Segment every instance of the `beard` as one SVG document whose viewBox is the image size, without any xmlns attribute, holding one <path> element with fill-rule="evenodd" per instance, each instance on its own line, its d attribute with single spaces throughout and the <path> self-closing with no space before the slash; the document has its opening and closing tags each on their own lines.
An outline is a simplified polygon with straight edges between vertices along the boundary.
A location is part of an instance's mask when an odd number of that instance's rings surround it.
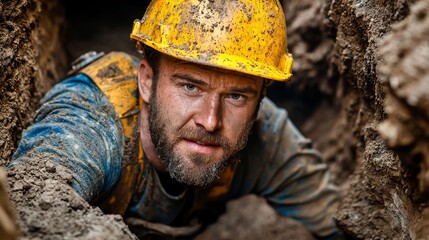
<svg viewBox="0 0 429 240">
<path fill-rule="evenodd" d="M 170 176 L 180 182 L 194 186 L 206 186 L 213 182 L 219 175 L 222 170 L 231 163 L 231 161 L 237 157 L 240 150 L 242 150 L 246 145 L 257 114 L 258 109 L 251 120 L 244 123 L 244 127 L 239 136 L 237 143 L 233 144 L 230 140 L 216 132 L 214 133 L 208 132 L 201 128 L 184 127 L 180 129 L 169 139 L 166 126 L 172 126 L 173 119 L 167 119 L 167 115 L 161 110 L 166 108 L 160 105 L 157 100 L 156 86 L 149 100 L 148 110 L 149 118 L 149 130 L 152 141 L 162 162 Z M 197 142 L 203 142 L 211 145 L 215 145 L 219 146 L 223 149 L 223 153 L 220 159 L 215 159 L 216 156 L 187 152 L 191 164 L 185 160 L 185 156 L 174 150 L 176 144 L 184 139 L 188 139 Z"/>
</svg>

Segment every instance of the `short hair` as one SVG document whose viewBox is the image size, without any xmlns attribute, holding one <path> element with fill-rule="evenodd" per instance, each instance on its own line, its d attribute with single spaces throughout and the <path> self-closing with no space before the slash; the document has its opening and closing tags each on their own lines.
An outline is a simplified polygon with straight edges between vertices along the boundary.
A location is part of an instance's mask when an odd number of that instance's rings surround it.
<svg viewBox="0 0 429 240">
<path fill-rule="evenodd" d="M 144 45 L 144 56 L 147 60 L 151 66 L 153 71 L 154 77 L 153 75 L 153 80 L 156 81 L 158 77 L 160 69 L 160 65 L 161 57 L 162 54 L 158 51 L 148 46 Z"/>
</svg>

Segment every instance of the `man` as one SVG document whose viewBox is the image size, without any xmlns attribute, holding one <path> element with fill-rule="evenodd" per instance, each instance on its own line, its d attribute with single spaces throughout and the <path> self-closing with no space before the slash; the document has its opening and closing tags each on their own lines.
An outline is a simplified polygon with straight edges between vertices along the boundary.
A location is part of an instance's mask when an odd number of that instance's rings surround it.
<svg viewBox="0 0 429 240">
<path fill-rule="evenodd" d="M 273 80 L 286 82 L 291 76 L 292 57 L 286 51 L 286 29 L 281 4 L 276 0 L 257 1 L 253 0 L 153 0 L 141 21 L 135 21 L 131 36 L 143 58 L 139 61 L 128 55 L 120 53 L 108 54 L 85 66 L 91 60 L 83 58 L 83 64 L 75 68 L 71 77 L 54 87 L 44 98 L 33 125 L 25 133 L 10 166 L 30 160 L 34 154 L 41 155 L 69 168 L 73 174 L 72 186 L 88 201 L 100 206 L 104 211 L 144 220 L 149 224 L 156 223 L 181 226 L 195 218 L 204 219 L 207 207 L 251 193 L 264 197 L 279 214 L 300 221 L 315 235 L 322 238 L 334 237 L 337 232 L 332 216 L 336 206 L 337 192 L 330 182 L 329 175 L 317 152 L 310 147 L 310 142 L 302 136 L 288 119 L 285 111 L 264 98 L 268 84 Z"/>
</svg>

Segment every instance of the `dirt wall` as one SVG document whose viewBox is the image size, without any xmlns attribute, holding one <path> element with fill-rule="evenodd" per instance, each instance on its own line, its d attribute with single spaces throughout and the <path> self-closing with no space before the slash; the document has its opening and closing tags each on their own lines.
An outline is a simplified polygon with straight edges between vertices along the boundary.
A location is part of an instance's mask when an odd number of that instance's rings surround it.
<svg viewBox="0 0 429 240">
<path fill-rule="evenodd" d="M 424 169 L 426 156 L 424 152 L 426 121 L 419 121 L 419 130 L 409 128 L 426 110 L 424 90 L 419 91 L 419 102 L 413 111 L 405 108 L 400 109 L 403 102 L 416 94 L 412 89 L 422 89 L 427 83 L 426 75 L 422 74 L 429 66 L 424 60 L 414 64 L 420 72 L 401 66 L 427 55 L 429 51 L 425 49 L 427 38 L 410 36 L 426 33 L 422 23 L 406 23 L 413 19 L 425 19 L 424 14 L 412 10 L 410 18 L 405 19 L 409 14 L 414 1 L 384 1 L 326 0 L 322 1 L 284 1 L 289 25 L 290 47 L 296 59 L 295 69 L 295 83 L 290 84 L 291 90 L 299 93 L 305 99 L 293 100 L 307 102 L 310 95 L 319 96 L 314 101 L 317 105 L 300 126 L 304 133 L 313 139 L 317 148 L 321 150 L 333 173 L 335 181 L 341 186 L 344 197 L 336 218 L 340 226 L 351 236 L 358 239 L 414 239 L 420 236 L 418 230 L 421 224 L 421 207 L 426 202 L 417 188 L 416 177 L 419 172 L 420 180 L 425 178 L 417 163 Z M 381 137 L 379 124 L 386 119 L 388 113 L 390 120 L 382 127 L 384 138 L 393 134 L 394 142 L 408 141 L 413 143 L 411 149 L 391 149 Z M 388 86 L 386 76 L 381 75 L 377 69 L 381 63 L 384 74 L 394 81 L 395 90 Z M 398 123 L 399 118 L 408 128 L 403 127 L 389 128 L 393 123 Z M 399 24 L 387 40 L 381 41 L 391 30 L 395 23 Z M 402 84 L 397 84 L 397 72 L 402 78 Z M 404 164 L 404 160 L 411 158 L 414 164 Z M 409 82 L 416 78 L 421 80 L 414 84 Z M 407 60 L 399 60 L 409 52 Z M 378 52 L 381 46 L 383 50 L 382 58 Z M 413 46 L 420 46 L 418 50 L 412 50 Z M 314 33 L 318 33 L 316 38 L 312 37 Z M 391 55 L 385 52 L 396 52 Z M 404 44 L 405 39 L 410 43 Z M 320 94 L 313 94 L 314 90 Z"/>
<path fill-rule="evenodd" d="M 388 117 L 379 127 L 379 131 L 386 142 L 399 156 L 403 165 L 408 169 L 414 169 L 411 179 L 416 181 L 419 191 L 414 191 L 413 195 L 424 207 L 422 219 L 417 226 L 416 239 L 423 239 L 429 237 L 429 210 L 428 206 L 429 192 L 429 70 L 428 60 L 429 56 L 429 1 L 420 1 L 411 8 L 411 13 L 405 20 L 394 25 L 391 32 L 382 42 L 379 53 L 381 60 L 379 67 L 381 79 L 387 86 L 387 93 L 384 102 L 384 108 Z"/>
<path fill-rule="evenodd" d="M 61 3 L 56 1 L 17 0 L 19 1 L 0 1 L 0 105 L 0 166 L 5 166 L 8 162 L 16 147 L 23 129 L 30 123 L 38 105 L 39 100 L 53 84 L 63 79 L 68 68 L 68 62 L 64 37 L 66 25 L 65 15 Z M 92 207 L 81 198 L 68 184 L 71 176 L 64 169 L 58 168 L 34 155 L 34 160 L 8 171 L 8 176 L 10 195 L 17 217 L 20 233 L 20 239 L 62 239 L 66 238 L 81 239 L 136 239 L 125 224 L 120 216 L 110 215 L 104 215 L 100 209 Z M 15 218 L 6 219 L 6 215 L 1 215 L 2 226 L 8 226 L 9 234 L 0 236 L 0 238 L 15 239 L 16 232 L 12 231 L 15 226 Z M 0 201 L 1 209 L 6 209 L 10 208 L 7 201 Z"/>
<path fill-rule="evenodd" d="M 17 0 L 18 1 L 7 0 L 0 2 L 0 84 L 0 159 L 0 166 L 5 166 L 9 160 L 16 147 L 23 129 L 29 124 L 36 109 L 40 98 L 53 84 L 64 76 L 67 60 L 63 43 L 63 39 L 65 23 L 64 13 L 57 1 Z"/>
</svg>

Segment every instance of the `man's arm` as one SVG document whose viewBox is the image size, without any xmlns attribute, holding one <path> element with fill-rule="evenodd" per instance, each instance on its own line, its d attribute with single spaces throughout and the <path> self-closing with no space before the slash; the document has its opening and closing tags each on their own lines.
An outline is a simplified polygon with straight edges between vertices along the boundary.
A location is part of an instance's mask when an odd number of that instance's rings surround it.
<svg viewBox="0 0 429 240">
<path fill-rule="evenodd" d="M 22 162 L 40 159 L 51 159 L 54 163 L 62 165 L 71 170 L 73 177 L 71 185 L 86 201 L 92 201 L 110 191 L 119 178 L 121 170 L 122 149 L 124 140 L 122 127 L 112 106 L 105 96 L 87 76 L 81 74 L 68 79 L 58 84 L 42 99 L 40 108 L 37 112 L 33 123 L 23 134 L 22 139 L 8 167 L 10 168 Z"/>
</svg>

